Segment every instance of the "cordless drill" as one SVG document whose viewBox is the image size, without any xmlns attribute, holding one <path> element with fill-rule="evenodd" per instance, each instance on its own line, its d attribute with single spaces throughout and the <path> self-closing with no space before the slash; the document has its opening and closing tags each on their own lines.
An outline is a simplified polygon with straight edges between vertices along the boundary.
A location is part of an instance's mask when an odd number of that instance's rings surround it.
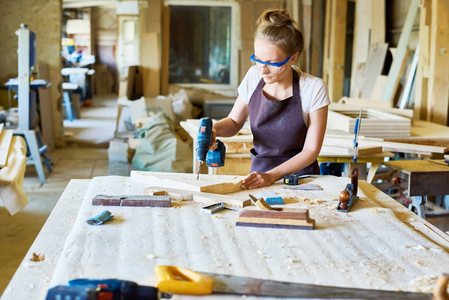
<svg viewBox="0 0 449 300">
<path fill-rule="evenodd" d="M 46 300 L 99 300 L 117 300 L 121 299 L 132 300 L 158 300 L 162 298 L 168 299 L 171 298 L 171 294 L 165 293 L 161 293 L 157 288 L 149 286 L 141 286 L 134 282 L 130 281 L 115 279 L 106 279 L 102 280 L 88 279 L 77 279 L 69 281 L 67 286 L 60 285 L 52 288 L 47 292 Z"/>
<path fill-rule="evenodd" d="M 208 167 L 220 167 L 224 165 L 226 148 L 222 142 L 217 139 L 217 148 L 213 151 L 208 151 L 212 143 L 212 131 L 213 127 L 212 120 L 207 117 L 200 120 L 198 134 L 195 147 L 196 154 L 197 168 L 197 181 L 199 178 L 200 168 L 202 163 L 205 162 Z"/>
</svg>

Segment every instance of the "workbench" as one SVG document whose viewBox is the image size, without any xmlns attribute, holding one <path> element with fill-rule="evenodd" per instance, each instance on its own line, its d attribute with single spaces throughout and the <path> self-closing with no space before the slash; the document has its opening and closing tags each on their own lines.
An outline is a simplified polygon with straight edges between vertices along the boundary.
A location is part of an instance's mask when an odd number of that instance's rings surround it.
<svg viewBox="0 0 449 300">
<path fill-rule="evenodd" d="M 218 137 L 226 145 L 226 152 L 225 165 L 220 168 L 212 168 L 217 174 L 230 175 L 246 175 L 250 173 L 251 164 L 250 149 L 253 148 L 253 138 L 249 128 L 245 128 L 240 134 L 232 137 Z M 383 152 L 365 155 L 359 155 L 357 159 L 357 163 L 353 163 L 353 154 L 347 154 L 339 153 L 334 149 L 337 147 L 329 147 L 323 146 L 318 158 L 318 162 L 349 163 L 349 169 L 357 166 L 360 170 L 360 178 L 366 180 L 371 183 L 377 171 L 378 167 L 382 164 L 386 157 L 394 157 L 393 152 Z M 195 145 L 198 131 L 199 120 L 193 119 L 179 123 L 193 139 L 193 145 Z M 193 156 L 193 173 L 197 172 L 197 165 L 195 156 Z M 369 164 L 369 170 L 367 167 Z"/>
<path fill-rule="evenodd" d="M 314 230 L 242 227 L 236 227 L 237 211 L 227 210 L 211 215 L 202 213 L 201 208 L 207 204 L 180 200 L 172 201 L 171 208 L 153 207 L 117 207 L 91 206 L 94 195 L 107 193 L 111 195 L 140 194 L 152 184 L 133 181 L 130 177 L 104 176 L 86 180 L 71 180 L 5 291 L 1 299 L 44 299 L 49 288 L 75 278 L 116 278 L 134 281 L 142 285 L 156 285 L 154 267 L 158 265 L 172 265 L 185 267 L 198 271 L 312 284 L 376 289 L 430 292 L 436 277 L 447 270 L 449 263 L 449 236 L 415 214 L 365 181 L 359 181 L 359 201 L 348 214 L 336 211 L 338 193 L 349 183 L 349 178 L 326 176 L 314 176 L 307 182 L 323 187 L 321 191 L 304 191 L 284 189 L 285 185 L 278 183 L 262 190 L 271 190 L 283 197 L 287 208 L 306 208 L 317 224 Z M 100 226 L 87 225 L 86 220 L 107 209 L 116 216 L 110 221 Z M 149 174 L 186 183 L 197 182 L 195 174 L 155 173 Z M 199 181 L 210 183 L 229 182 L 240 177 L 220 175 L 215 176 L 201 175 Z M 38 262 L 30 261 L 34 254 L 45 255 L 45 259 Z M 258 190 L 243 190 L 232 195 L 256 194 Z M 199 299 L 194 296 L 173 296 L 173 299 Z M 217 299 L 236 299 L 220 295 Z"/>
<path fill-rule="evenodd" d="M 410 204 L 409 208 L 417 211 L 418 215 L 425 218 L 425 207 L 428 196 L 440 196 L 449 195 L 449 165 L 443 160 L 438 160 L 426 159 L 424 160 L 401 160 L 384 162 L 385 165 L 407 175 L 408 177 L 408 187 L 407 192 L 410 197 L 418 196 L 418 199 L 412 199 L 413 202 Z"/>
</svg>

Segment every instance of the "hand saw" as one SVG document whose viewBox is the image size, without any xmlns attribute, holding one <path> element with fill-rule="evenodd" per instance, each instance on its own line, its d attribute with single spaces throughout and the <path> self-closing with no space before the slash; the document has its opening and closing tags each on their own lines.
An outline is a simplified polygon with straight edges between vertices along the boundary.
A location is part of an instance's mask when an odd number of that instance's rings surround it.
<svg viewBox="0 0 449 300">
<path fill-rule="evenodd" d="M 447 292 L 447 286 L 449 279 L 449 274 L 444 274 L 438 281 L 434 289 L 434 294 L 407 292 L 401 292 L 381 290 L 363 289 L 350 288 L 305 284 L 248 278 L 229 275 L 196 272 L 186 268 L 171 266 L 156 266 L 155 271 L 158 281 L 157 288 L 162 292 L 175 294 L 196 295 L 225 294 L 280 297 L 324 299 L 374 299 L 393 300 L 405 299 L 409 300 L 428 299 L 449 300 Z"/>
</svg>

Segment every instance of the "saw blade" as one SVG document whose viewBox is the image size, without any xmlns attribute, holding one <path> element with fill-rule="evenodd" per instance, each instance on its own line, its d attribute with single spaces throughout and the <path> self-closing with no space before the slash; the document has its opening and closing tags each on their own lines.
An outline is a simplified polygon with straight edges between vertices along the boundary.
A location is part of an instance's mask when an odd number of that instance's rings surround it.
<svg viewBox="0 0 449 300">
<path fill-rule="evenodd" d="M 397 300 L 401 299 L 414 300 L 428 300 L 432 299 L 432 294 L 405 292 L 401 292 L 382 290 L 362 289 L 339 287 L 314 285 L 286 282 L 266 280 L 234 276 L 201 272 L 204 274 L 213 277 L 214 281 L 213 288 L 213 293 L 224 294 L 252 295 L 257 296 L 285 297 L 323 299 L 370 299 Z"/>
</svg>

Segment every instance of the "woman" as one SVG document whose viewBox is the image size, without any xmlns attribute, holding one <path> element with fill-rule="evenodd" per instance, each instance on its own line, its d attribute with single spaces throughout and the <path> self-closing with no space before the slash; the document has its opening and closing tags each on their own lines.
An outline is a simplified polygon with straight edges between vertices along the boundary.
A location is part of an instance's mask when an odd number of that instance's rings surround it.
<svg viewBox="0 0 449 300">
<path fill-rule="evenodd" d="M 238 97 L 228 117 L 214 124 L 213 140 L 217 137 L 229 137 L 238 133 L 249 115 L 254 147 L 251 151 L 252 162 L 251 169 L 251 174 L 244 179 L 242 187 L 246 189 L 258 188 L 268 186 L 280 179 L 286 174 L 295 173 L 299 175 L 308 174 L 319 174 L 317 158 L 321 148 L 326 128 L 329 99 L 326 86 L 322 80 L 300 71 L 294 64 L 303 50 L 304 45 L 302 33 L 297 29 L 295 22 L 285 10 L 267 10 L 259 17 L 255 34 L 254 53 L 250 59 L 253 64 L 238 88 Z"/>
</svg>

